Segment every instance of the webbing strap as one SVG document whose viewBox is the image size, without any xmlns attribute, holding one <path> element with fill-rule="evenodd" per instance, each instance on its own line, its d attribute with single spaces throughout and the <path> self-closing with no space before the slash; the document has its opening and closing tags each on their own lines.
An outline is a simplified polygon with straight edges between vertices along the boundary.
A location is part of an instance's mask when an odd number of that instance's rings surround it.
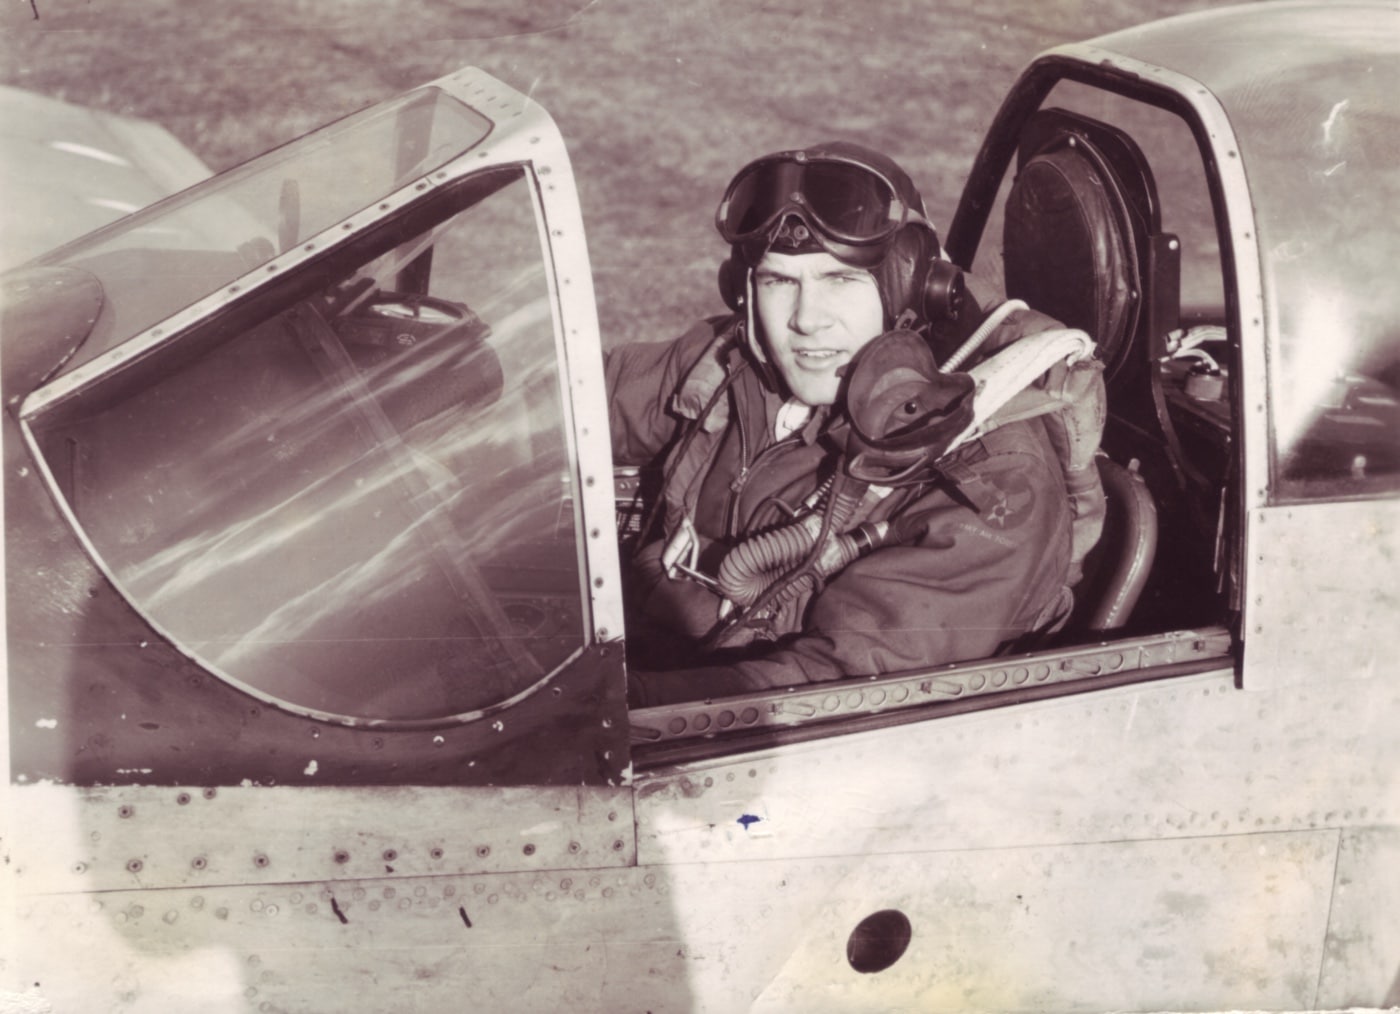
<svg viewBox="0 0 1400 1014">
<path fill-rule="evenodd" d="M 1031 418 L 1063 408 L 1068 403 L 1051 392 L 1026 392 L 1029 396 L 1012 405 L 1012 400 L 1053 367 L 1062 362 L 1071 366 L 1092 356 L 1095 345 L 1082 329 L 1054 328 L 1020 339 L 968 370 L 977 385 L 972 423 L 950 446 L 950 451 L 988 431 L 1015 419 Z M 997 414 L 1009 405 L 1013 414 L 1003 418 Z"/>
</svg>

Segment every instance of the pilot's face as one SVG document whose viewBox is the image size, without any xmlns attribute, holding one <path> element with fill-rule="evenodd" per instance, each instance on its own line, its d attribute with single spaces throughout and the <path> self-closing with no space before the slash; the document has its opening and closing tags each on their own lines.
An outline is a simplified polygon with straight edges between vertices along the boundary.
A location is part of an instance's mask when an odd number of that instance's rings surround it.
<svg viewBox="0 0 1400 1014">
<path fill-rule="evenodd" d="M 884 311 L 875 279 L 868 271 L 851 267 L 828 253 L 783 254 L 769 251 L 754 269 L 755 306 L 769 356 L 794 397 L 812 406 L 834 404 L 841 382 L 836 370 L 850 361 L 857 351 L 883 331 Z"/>
</svg>

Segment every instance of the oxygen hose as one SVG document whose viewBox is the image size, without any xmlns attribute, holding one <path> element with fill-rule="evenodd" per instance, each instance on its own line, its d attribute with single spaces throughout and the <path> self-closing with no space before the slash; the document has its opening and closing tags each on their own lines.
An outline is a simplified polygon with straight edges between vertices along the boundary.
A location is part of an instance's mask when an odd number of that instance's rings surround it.
<svg viewBox="0 0 1400 1014">
<path fill-rule="evenodd" d="M 968 339 L 939 367 L 941 373 L 951 373 L 957 370 L 987 339 L 1004 321 L 1012 312 L 1028 310 L 1028 306 L 1024 301 L 1017 299 L 1008 299 L 994 309 Z"/>
<path fill-rule="evenodd" d="M 719 568 L 718 581 L 720 592 L 739 607 L 751 606 L 789 569 L 806 562 L 804 573 L 796 576 L 817 580 L 839 570 L 882 540 L 889 525 L 861 524 L 853 531 L 828 541 L 814 562 L 805 560 L 812 554 L 823 531 L 840 531 L 856 513 L 868 488 L 866 483 L 838 483 L 827 510 L 808 514 L 788 525 L 762 533 L 737 545 L 726 555 Z M 785 601 L 803 589 L 804 581 L 792 580 L 776 593 L 777 601 Z"/>
</svg>

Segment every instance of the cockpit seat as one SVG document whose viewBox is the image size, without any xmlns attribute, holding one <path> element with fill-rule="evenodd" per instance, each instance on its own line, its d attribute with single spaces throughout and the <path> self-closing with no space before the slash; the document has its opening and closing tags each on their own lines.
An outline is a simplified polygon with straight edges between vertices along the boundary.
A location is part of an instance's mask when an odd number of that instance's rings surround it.
<svg viewBox="0 0 1400 1014">
<path fill-rule="evenodd" d="M 1106 492 L 1106 508 L 1103 535 L 1084 561 L 1084 576 L 1076 592 L 1076 607 L 1068 628 L 1097 632 L 1114 630 L 1126 626 L 1146 585 L 1158 542 L 1158 519 L 1154 501 L 1134 462 L 1125 467 L 1102 454 L 1097 459 L 1098 470 Z"/>
<path fill-rule="evenodd" d="M 1053 108 L 1039 112 L 1026 129 L 1018 156 L 1018 171 L 1006 203 L 1003 238 L 1006 294 L 1091 335 L 1109 376 L 1121 365 L 1139 327 L 1152 259 L 1150 237 L 1156 229 L 1155 186 L 1142 154 L 1127 136 L 1103 123 Z M 1157 513 L 1147 486 L 1135 470 L 1116 463 L 1100 452 L 1095 459 L 1107 501 L 1104 531 L 1085 558 L 1085 575 L 1075 588 L 1076 607 L 1065 630 L 1069 636 L 1124 627 L 1146 583 L 1157 544 Z"/>
</svg>

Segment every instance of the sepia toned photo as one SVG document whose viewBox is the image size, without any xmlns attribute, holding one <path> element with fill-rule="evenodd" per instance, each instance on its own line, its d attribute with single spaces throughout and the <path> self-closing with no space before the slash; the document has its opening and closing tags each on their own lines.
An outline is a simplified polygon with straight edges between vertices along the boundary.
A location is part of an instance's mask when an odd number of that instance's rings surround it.
<svg viewBox="0 0 1400 1014">
<path fill-rule="evenodd" d="M 12 0 L 0 16 L 0 378 L 3 382 L 4 657 L 0 691 L 0 1012 L 555 1012 L 1325 1011 L 1400 1008 L 1400 673 L 1394 656 L 1400 501 L 1400 9 L 1392 0 L 779 2 L 302 0 Z"/>
</svg>

